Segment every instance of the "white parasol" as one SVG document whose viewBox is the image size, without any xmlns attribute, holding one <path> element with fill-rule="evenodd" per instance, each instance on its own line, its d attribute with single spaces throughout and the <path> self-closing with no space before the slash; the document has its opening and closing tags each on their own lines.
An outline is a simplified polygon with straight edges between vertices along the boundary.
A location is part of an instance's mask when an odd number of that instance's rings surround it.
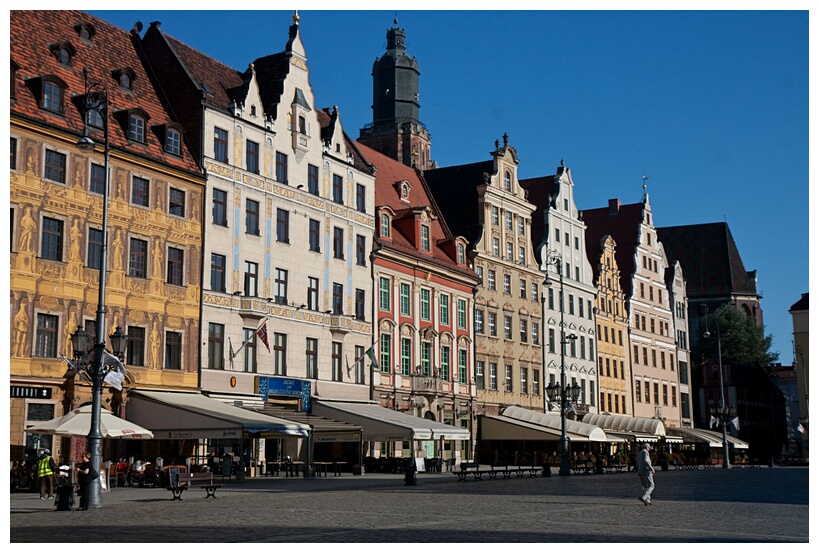
<svg viewBox="0 0 819 553">
<path fill-rule="evenodd" d="M 25 432 L 56 435 L 61 436 L 87 436 L 90 430 L 91 422 L 91 405 L 85 405 L 62 416 L 51 420 L 35 424 L 27 428 Z M 123 439 L 152 439 L 154 434 L 150 431 L 134 423 L 115 416 L 111 411 L 103 408 L 100 414 L 100 432 L 104 438 Z"/>
</svg>

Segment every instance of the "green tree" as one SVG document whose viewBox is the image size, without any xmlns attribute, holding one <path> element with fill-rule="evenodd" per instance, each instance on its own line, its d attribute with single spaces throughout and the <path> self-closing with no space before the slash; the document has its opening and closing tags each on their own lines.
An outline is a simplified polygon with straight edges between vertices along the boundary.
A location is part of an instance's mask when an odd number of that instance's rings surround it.
<svg viewBox="0 0 819 553">
<path fill-rule="evenodd" d="M 722 358 L 724 362 L 731 362 L 742 365 L 762 367 L 766 367 L 779 359 L 779 353 L 770 351 L 773 339 L 772 335 L 764 335 L 764 326 L 758 326 L 753 318 L 747 316 L 727 303 L 714 312 L 701 319 L 701 328 L 704 333 L 707 328 L 711 338 L 700 338 L 697 350 L 692 352 L 695 360 L 716 359 L 718 355 L 717 337 L 719 336 Z"/>
</svg>

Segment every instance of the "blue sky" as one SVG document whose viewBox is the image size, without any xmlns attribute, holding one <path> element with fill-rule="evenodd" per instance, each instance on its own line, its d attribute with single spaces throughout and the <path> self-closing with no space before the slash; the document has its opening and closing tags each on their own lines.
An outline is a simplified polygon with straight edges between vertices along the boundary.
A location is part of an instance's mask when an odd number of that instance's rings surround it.
<svg viewBox="0 0 819 553">
<path fill-rule="evenodd" d="M 561 159 L 571 168 L 576 186 L 575 195 L 579 210 L 605 206 L 610 197 L 632 204 L 642 199 L 642 175 L 648 175 L 648 189 L 656 227 L 727 221 L 748 270 L 757 269 L 765 324 L 784 365 L 792 362 L 792 322 L 788 309 L 808 288 L 808 105 L 808 11 L 328 11 L 300 10 L 300 25 L 317 104 L 321 107 L 339 106 L 342 124 L 352 138 L 372 117 L 372 64 L 385 50 L 387 30 L 396 18 L 406 33 L 407 52 L 420 61 L 420 117 L 432 135 L 431 155 L 442 167 L 488 159 L 495 141 L 507 133 L 520 158 L 519 177 L 524 178 L 553 174 Z M 164 32 L 240 71 L 255 58 L 284 50 L 293 11 L 90 11 L 95 15 L 127 30 L 137 21 L 160 21 Z"/>
</svg>

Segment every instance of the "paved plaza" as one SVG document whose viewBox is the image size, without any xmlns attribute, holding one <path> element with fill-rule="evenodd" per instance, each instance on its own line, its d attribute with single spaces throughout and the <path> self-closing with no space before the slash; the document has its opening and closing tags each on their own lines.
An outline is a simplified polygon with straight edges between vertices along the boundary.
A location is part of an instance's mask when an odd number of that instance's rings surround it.
<svg viewBox="0 0 819 553">
<path fill-rule="evenodd" d="M 164 489 L 119 488 L 103 494 L 104 507 L 89 511 L 56 512 L 52 501 L 40 500 L 38 494 L 10 494 L 10 542 L 53 542 L 158 543 L 171 542 L 291 542 L 310 543 L 461 542 L 465 543 L 544 542 L 575 543 L 582 542 L 809 542 L 809 503 L 808 470 L 804 468 L 775 468 L 759 467 L 657 472 L 653 506 L 645 506 L 637 499 L 641 489 L 635 473 L 517 478 L 459 482 L 454 474 L 419 474 L 417 486 L 405 486 L 402 475 L 331 476 L 311 479 L 276 477 L 252 479 L 242 484 L 229 483 L 216 492 L 216 498 L 206 499 L 203 489 L 186 490 L 181 501 L 171 501 L 171 493 Z"/>
</svg>

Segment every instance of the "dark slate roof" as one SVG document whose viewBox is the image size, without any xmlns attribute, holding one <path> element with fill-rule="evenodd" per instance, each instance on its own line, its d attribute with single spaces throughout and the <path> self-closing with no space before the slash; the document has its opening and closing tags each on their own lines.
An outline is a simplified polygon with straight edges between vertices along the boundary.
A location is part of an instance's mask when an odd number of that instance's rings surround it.
<svg viewBox="0 0 819 553">
<path fill-rule="evenodd" d="M 161 34 L 175 53 L 187 72 L 194 85 L 204 91 L 203 85 L 207 86 L 209 93 L 204 95 L 204 101 L 210 105 L 224 110 L 228 107 L 232 100 L 244 97 L 242 93 L 246 88 L 245 77 L 238 71 L 220 62 L 160 31 L 158 27 L 152 25 L 152 29 L 156 28 Z"/>
<path fill-rule="evenodd" d="M 795 303 L 790 307 L 790 311 L 805 311 L 809 310 L 809 293 L 803 293 L 801 298 Z"/>
<path fill-rule="evenodd" d="M 423 175 L 454 235 L 463 236 L 472 248 L 482 235 L 483 229 L 479 216 L 478 187 L 485 183 L 485 174 L 491 175 L 495 173 L 494 160 L 489 160 L 476 163 L 426 170 Z"/>
<path fill-rule="evenodd" d="M 607 207 L 581 211 L 583 220 L 587 226 L 586 235 L 586 249 L 587 256 L 595 270 L 595 280 L 597 276 L 597 261 L 600 257 L 601 238 L 610 234 L 616 243 L 615 257 L 620 273 L 620 284 L 626 298 L 631 298 L 633 291 L 633 275 L 636 269 L 635 264 L 635 252 L 639 244 L 639 230 L 643 217 L 644 202 L 634 204 L 620 205 L 618 209 Z M 609 200 L 611 205 L 616 200 Z"/>
<path fill-rule="evenodd" d="M 437 218 L 430 223 L 430 236 L 432 260 L 450 270 L 476 278 L 473 271 L 465 267 L 460 267 L 439 245 L 445 241 L 451 240 L 453 236 L 446 223 L 428 187 L 424 177 L 415 170 L 356 141 L 354 144 L 367 161 L 376 167 L 376 180 L 375 201 L 376 207 L 389 206 L 396 214 L 396 219 L 408 211 L 429 206 Z M 391 235 L 392 241 L 378 241 L 381 246 L 394 249 L 409 257 L 428 260 L 430 256 L 419 253 L 417 248 L 393 225 Z M 393 185 L 406 180 L 411 186 L 410 203 L 402 202 Z"/>
<path fill-rule="evenodd" d="M 290 65 L 289 61 L 290 55 L 283 52 L 255 59 L 253 64 L 260 90 L 260 94 L 264 108 L 264 112 L 278 119 L 278 106 L 281 100 L 284 86 L 283 82 L 289 71 Z M 292 98 L 287 98 L 285 103 L 289 104 Z"/>
<path fill-rule="evenodd" d="M 13 10 L 10 16 L 10 58 L 18 67 L 15 80 L 16 100 L 11 102 L 10 113 L 80 135 L 85 127 L 79 99 L 85 92 L 83 69 L 87 67 L 90 81 L 102 83 L 107 86 L 111 110 L 109 139 L 112 148 L 190 172 L 201 173 L 195 160 L 184 141 L 180 156 L 168 154 L 151 126 L 176 122 L 166 109 L 152 84 L 135 46 L 130 33 L 82 11 L 56 10 L 29 11 Z M 60 78 L 66 85 L 63 114 L 57 115 L 39 108 L 38 100 L 26 84 L 26 80 L 50 75 Z M 146 144 L 135 144 L 127 139 L 126 130 L 119 124 L 114 116 L 117 112 L 137 107 L 148 115 Z M 49 44 L 68 42 L 75 51 L 70 67 L 63 66 L 50 51 Z M 124 91 L 114 77 L 114 71 L 128 69 L 134 72 L 133 91 Z M 93 26 L 94 35 L 90 41 L 80 39 L 77 30 L 80 23 Z"/>
<path fill-rule="evenodd" d="M 663 245 L 669 258 L 679 260 L 686 278 L 687 294 L 692 298 L 738 294 L 757 295 L 756 287 L 745 268 L 727 223 L 722 222 L 657 228 L 658 238 Z"/>
<path fill-rule="evenodd" d="M 541 260 L 540 257 L 541 251 L 539 246 L 543 243 L 545 237 L 549 235 L 549 229 L 543 213 L 549 202 L 549 197 L 551 194 L 552 200 L 550 207 L 554 207 L 554 200 L 557 196 L 559 191 L 559 179 L 554 175 L 519 180 L 519 185 L 527 191 L 527 201 L 537 206 L 532 215 L 531 232 L 531 240 L 535 257 L 540 264 Z"/>
</svg>

